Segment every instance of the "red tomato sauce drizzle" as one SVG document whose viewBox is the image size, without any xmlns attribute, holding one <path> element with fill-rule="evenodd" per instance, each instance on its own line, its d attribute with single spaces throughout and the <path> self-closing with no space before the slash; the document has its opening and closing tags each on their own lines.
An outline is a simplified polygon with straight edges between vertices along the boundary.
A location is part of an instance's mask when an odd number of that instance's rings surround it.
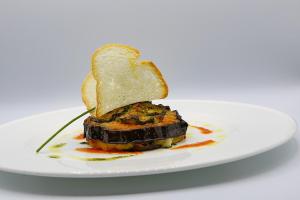
<svg viewBox="0 0 300 200">
<path fill-rule="evenodd" d="M 182 149 L 186 148 L 199 147 L 213 144 L 216 142 L 213 140 L 205 140 L 207 141 L 198 142 L 190 144 L 183 145 L 172 148 L 170 149 L 173 150 Z"/>
<path fill-rule="evenodd" d="M 203 127 L 194 126 L 190 125 L 192 127 L 197 129 L 203 134 L 209 134 L 213 133 L 213 131 Z"/>
<path fill-rule="evenodd" d="M 82 133 L 80 134 L 79 134 L 73 137 L 73 139 L 78 140 L 83 140 L 84 138 L 84 134 Z"/>
</svg>

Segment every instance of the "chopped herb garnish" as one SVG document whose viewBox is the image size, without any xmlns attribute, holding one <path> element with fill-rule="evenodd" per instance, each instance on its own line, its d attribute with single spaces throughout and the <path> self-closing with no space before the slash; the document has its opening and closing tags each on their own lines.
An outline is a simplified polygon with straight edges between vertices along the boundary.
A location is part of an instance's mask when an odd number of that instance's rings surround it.
<svg viewBox="0 0 300 200">
<path fill-rule="evenodd" d="M 94 110 L 96 109 L 94 108 L 93 108 L 89 110 L 84 112 L 71 120 L 58 130 L 48 139 L 36 150 L 36 153 L 39 153 L 41 149 L 45 146 L 56 136 L 63 130 L 75 121 L 82 117 L 83 116 L 93 111 Z"/>
</svg>

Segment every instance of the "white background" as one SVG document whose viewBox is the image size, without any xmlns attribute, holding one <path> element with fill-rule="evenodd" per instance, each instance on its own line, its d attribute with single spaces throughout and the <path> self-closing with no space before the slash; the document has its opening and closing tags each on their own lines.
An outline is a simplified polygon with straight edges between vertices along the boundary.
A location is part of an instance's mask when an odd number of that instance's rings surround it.
<svg viewBox="0 0 300 200">
<path fill-rule="evenodd" d="M 207 99 L 237 101 L 262 105 L 281 110 L 293 116 L 296 120 L 300 121 L 300 58 L 299 54 L 300 44 L 300 1 L 271 1 L 263 0 L 241 1 L 228 0 L 222 1 L 211 0 L 193 1 L 145 1 L 141 0 L 131 1 L 73 1 L 69 0 L 51 1 L 18 1 L 1 0 L 0 5 L 0 97 L 1 123 L 21 117 L 46 111 L 81 105 L 80 92 L 81 81 L 89 69 L 91 53 L 102 44 L 111 42 L 129 44 L 142 50 L 142 58 L 152 60 L 160 67 L 170 87 L 169 99 Z M 278 148 L 258 156 L 229 164 L 203 169 L 170 174 L 127 178 L 99 179 L 66 179 L 44 178 L 16 175 L 0 172 L 0 199 L 62 199 L 155 199 L 250 199 L 300 199 L 300 161 L 298 146 L 299 137 L 297 133 L 295 138 Z"/>
</svg>

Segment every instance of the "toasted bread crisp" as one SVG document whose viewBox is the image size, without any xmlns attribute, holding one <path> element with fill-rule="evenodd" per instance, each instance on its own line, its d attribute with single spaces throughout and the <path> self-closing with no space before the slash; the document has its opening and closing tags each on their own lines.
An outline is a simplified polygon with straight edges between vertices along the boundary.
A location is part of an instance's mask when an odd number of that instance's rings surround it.
<svg viewBox="0 0 300 200">
<path fill-rule="evenodd" d="M 139 61 L 140 52 L 135 48 L 128 46 L 116 44 L 108 44 L 96 50 L 92 57 L 92 75 L 89 74 L 83 84 L 82 90 L 83 100 L 88 108 L 95 106 L 95 94 L 96 96 L 96 117 L 100 117 L 104 114 L 109 112 L 117 108 L 138 102 L 147 101 L 164 98 L 168 95 L 168 87 L 159 70 L 152 61 Z M 96 94 L 94 91 L 95 83 L 96 81 Z"/>
<path fill-rule="evenodd" d="M 97 105 L 97 103 L 96 98 L 97 100 L 96 91 L 96 85 L 97 83 L 93 76 L 92 72 L 89 72 L 85 79 L 84 80 L 82 84 L 81 91 L 82 95 L 82 99 L 87 108 L 87 110 L 89 110 L 96 107 Z M 92 114 L 90 115 L 95 116 L 96 112 L 97 111 L 94 111 L 90 113 Z"/>
</svg>

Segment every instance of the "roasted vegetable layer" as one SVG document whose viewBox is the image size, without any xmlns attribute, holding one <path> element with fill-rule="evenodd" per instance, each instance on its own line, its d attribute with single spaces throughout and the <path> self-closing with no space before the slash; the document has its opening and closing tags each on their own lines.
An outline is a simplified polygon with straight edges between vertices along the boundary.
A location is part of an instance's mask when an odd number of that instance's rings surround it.
<svg viewBox="0 0 300 200">
<path fill-rule="evenodd" d="M 167 106 L 159 105 L 155 105 L 150 102 L 140 102 L 134 104 L 128 105 L 114 110 L 102 116 L 100 117 L 102 118 L 97 118 L 97 122 L 103 123 L 104 122 L 113 122 L 111 121 L 119 122 L 124 124 L 128 124 L 141 125 L 149 123 L 157 123 L 161 122 L 166 114 L 171 109 Z"/>
<path fill-rule="evenodd" d="M 84 121 L 84 133 L 87 141 L 96 140 L 111 144 L 120 144 L 148 142 L 173 138 L 185 135 L 188 124 L 180 116 L 177 111 L 171 111 L 168 106 L 159 105 L 155 105 L 150 102 L 140 102 L 116 109 L 111 112 L 104 115 L 100 118 L 90 117 Z"/>
<path fill-rule="evenodd" d="M 99 140 L 88 140 L 88 144 L 93 147 L 101 149 L 107 151 L 142 151 L 155 149 L 160 148 L 168 148 L 177 143 L 185 139 L 185 135 L 184 135 L 176 137 L 159 140 L 156 140 L 144 142 L 132 142 L 124 144 L 115 144 L 105 143 Z"/>
</svg>

